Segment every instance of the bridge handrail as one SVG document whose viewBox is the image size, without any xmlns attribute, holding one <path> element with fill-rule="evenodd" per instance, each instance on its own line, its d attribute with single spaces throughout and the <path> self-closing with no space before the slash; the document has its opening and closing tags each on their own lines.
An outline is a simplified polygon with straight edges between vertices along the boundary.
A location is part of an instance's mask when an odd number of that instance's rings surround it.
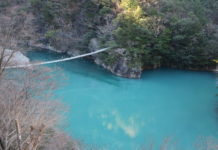
<svg viewBox="0 0 218 150">
<path fill-rule="evenodd" d="M 102 52 L 103 52 L 110 49 L 110 47 L 106 48 L 102 48 L 104 49 L 97 50 L 93 52 L 88 53 L 80 55 L 67 58 L 59 59 L 51 61 L 41 62 L 29 64 L 22 65 L 6 66 L 5 69 L 21 68 L 31 67 L 34 66 L 43 65 L 55 63 L 67 61 L 75 59 L 84 57 L 96 54 Z"/>
</svg>

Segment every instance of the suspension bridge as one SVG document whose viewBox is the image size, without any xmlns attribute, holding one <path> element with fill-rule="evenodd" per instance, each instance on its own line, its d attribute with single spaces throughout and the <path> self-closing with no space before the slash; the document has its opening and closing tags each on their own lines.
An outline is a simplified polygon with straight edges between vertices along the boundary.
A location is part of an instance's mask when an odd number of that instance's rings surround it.
<svg viewBox="0 0 218 150">
<path fill-rule="evenodd" d="M 22 65 L 6 66 L 5 69 L 9 69 L 20 68 L 24 68 L 36 66 L 50 64 L 62 62 L 71 60 L 85 57 L 100 53 L 111 49 L 112 48 L 107 47 L 109 48 L 105 48 L 98 50 L 97 50 L 93 52 L 88 53 L 76 56 L 65 58 L 55 60 L 42 62 L 38 62 L 29 64 Z"/>
</svg>

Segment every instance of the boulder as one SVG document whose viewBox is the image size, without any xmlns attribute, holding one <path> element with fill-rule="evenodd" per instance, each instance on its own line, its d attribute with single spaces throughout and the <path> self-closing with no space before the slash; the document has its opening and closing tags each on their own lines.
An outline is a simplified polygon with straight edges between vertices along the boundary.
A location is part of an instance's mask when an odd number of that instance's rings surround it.
<svg viewBox="0 0 218 150">
<path fill-rule="evenodd" d="M 22 65 L 26 65 L 30 64 L 30 62 L 29 58 L 24 55 L 19 51 L 9 50 L 10 49 L 5 49 L 4 52 L 3 62 L 8 64 L 7 65 L 7 66 L 11 66 Z M 1 47 L 0 52 L 1 55 L 3 53 L 3 49 Z"/>
</svg>

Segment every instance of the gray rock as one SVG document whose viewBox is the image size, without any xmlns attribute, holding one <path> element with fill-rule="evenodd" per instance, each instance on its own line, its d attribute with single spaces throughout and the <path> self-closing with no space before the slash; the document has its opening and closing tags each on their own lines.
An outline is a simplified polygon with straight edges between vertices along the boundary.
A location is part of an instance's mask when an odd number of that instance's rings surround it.
<svg viewBox="0 0 218 150">
<path fill-rule="evenodd" d="M 131 67 L 127 64 L 131 61 L 129 60 L 125 57 L 124 57 L 120 59 L 119 59 L 115 66 L 113 68 L 113 72 L 117 74 L 119 76 L 125 77 L 128 78 L 140 78 L 141 76 L 142 70 L 141 66 L 135 67 Z"/>
<path fill-rule="evenodd" d="M 142 68 L 141 66 L 133 67 L 131 66 L 130 68 L 129 64 L 131 61 L 128 57 L 124 55 L 120 55 L 119 59 L 118 59 L 114 62 L 111 64 L 106 64 L 102 58 L 97 56 L 96 56 L 94 60 L 96 64 L 97 64 L 108 70 L 114 74 L 118 76 L 124 77 L 127 78 L 136 78 L 136 79 L 141 77 L 142 72 Z M 116 53 L 122 54 L 125 52 L 121 52 L 121 50 L 123 51 L 126 49 L 117 49 L 113 51 Z"/>
<path fill-rule="evenodd" d="M 8 63 L 7 66 L 11 66 L 22 65 L 26 65 L 30 64 L 30 62 L 29 58 L 24 55 L 19 51 L 9 50 L 10 49 L 5 49 L 4 52 L 3 62 L 7 62 Z M 4 49 L 0 48 L 0 54 L 2 54 L 3 50 Z"/>
<path fill-rule="evenodd" d="M 101 48 L 100 47 L 99 41 L 95 38 L 94 38 L 90 40 L 89 47 L 88 47 L 91 52 L 92 52 Z"/>
<path fill-rule="evenodd" d="M 113 51 L 121 55 L 125 55 L 126 49 L 124 48 L 118 48 Z"/>
</svg>

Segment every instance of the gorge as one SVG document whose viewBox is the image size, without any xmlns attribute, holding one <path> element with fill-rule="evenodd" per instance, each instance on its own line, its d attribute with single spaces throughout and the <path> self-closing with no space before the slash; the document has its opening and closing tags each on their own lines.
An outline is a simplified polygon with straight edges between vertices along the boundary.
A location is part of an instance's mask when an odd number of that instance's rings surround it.
<svg viewBox="0 0 218 150">
<path fill-rule="evenodd" d="M 218 103 L 217 99 L 218 35 L 218 0 L 213 0 L 0 0 L 0 150 L 218 150 Z M 11 53 L 15 54 L 12 58 Z"/>
<path fill-rule="evenodd" d="M 155 149 L 159 147 L 163 141 L 169 138 L 168 148 L 172 147 L 183 150 L 191 150 L 198 149 L 196 145 L 200 145 L 203 150 L 204 146 L 205 140 L 213 140 L 218 138 L 218 124 L 216 108 L 217 102 L 216 75 L 210 72 L 203 72 L 187 71 L 167 69 L 161 69 L 153 71 L 145 71 L 140 80 L 127 79 L 114 76 L 110 73 L 106 71 L 87 60 L 81 59 L 49 65 L 47 66 L 56 70 L 51 73 L 55 76 L 54 80 L 60 82 L 62 86 L 56 90 L 55 96 L 63 100 L 64 104 L 69 107 L 69 112 L 66 113 L 66 121 L 63 127 L 66 132 L 75 138 L 77 138 L 86 144 L 88 150 L 91 147 L 102 149 L 114 149 L 137 150 L 144 146 L 148 148 L 150 144 L 153 144 Z M 32 61 L 37 60 L 44 61 L 67 57 L 61 54 L 45 51 L 34 51 L 27 54 Z"/>
</svg>

